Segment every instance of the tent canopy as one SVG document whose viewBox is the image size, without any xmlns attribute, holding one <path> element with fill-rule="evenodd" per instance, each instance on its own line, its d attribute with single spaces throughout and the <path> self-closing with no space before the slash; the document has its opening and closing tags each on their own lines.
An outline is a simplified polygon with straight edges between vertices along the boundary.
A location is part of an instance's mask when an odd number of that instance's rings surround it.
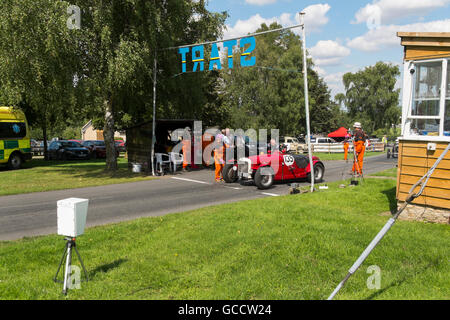
<svg viewBox="0 0 450 320">
<path fill-rule="evenodd" d="M 342 127 L 337 130 L 329 134 L 328 133 L 328 137 L 333 138 L 346 138 L 344 137 L 348 134 L 348 130 L 344 127 Z"/>
</svg>

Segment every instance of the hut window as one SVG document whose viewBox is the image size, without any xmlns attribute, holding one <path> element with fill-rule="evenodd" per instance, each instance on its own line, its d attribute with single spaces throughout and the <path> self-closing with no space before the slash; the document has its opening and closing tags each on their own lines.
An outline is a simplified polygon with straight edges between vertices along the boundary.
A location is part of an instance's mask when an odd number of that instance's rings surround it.
<svg viewBox="0 0 450 320">
<path fill-rule="evenodd" d="M 444 136 L 450 136 L 450 61 L 447 61 L 447 69 L 446 90 L 445 105 L 444 126 Z"/>
<path fill-rule="evenodd" d="M 412 116 L 439 116 L 440 110 L 440 98 L 441 94 L 440 92 L 442 77 L 442 62 L 434 62 L 432 63 L 428 63 L 418 64 L 416 68 L 416 76 L 414 84 L 414 98 L 411 113 Z"/>
<path fill-rule="evenodd" d="M 406 135 L 415 136 L 450 136 L 450 62 L 446 59 L 441 59 L 432 61 L 416 62 L 414 66 L 415 72 L 411 73 L 413 82 L 410 108 L 408 114 L 409 131 Z"/>
</svg>

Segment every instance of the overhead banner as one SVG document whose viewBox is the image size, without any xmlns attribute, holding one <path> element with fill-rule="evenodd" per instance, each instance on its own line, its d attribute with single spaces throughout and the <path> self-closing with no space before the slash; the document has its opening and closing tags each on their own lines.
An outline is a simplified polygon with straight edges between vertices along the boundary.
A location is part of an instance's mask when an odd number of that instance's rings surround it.
<svg viewBox="0 0 450 320">
<path fill-rule="evenodd" d="M 256 57 L 250 55 L 256 49 L 256 41 L 253 36 L 240 39 L 239 44 L 236 39 L 223 42 L 223 46 L 227 51 L 227 60 L 228 68 L 231 69 L 234 67 L 233 54 L 233 48 L 245 48 L 246 45 L 250 45 L 241 53 L 240 62 L 241 67 L 250 67 L 256 65 Z M 204 45 L 200 45 L 192 47 L 192 51 L 187 47 L 180 48 L 178 52 L 181 56 L 182 62 L 182 73 L 187 72 L 187 59 L 190 52 L 191 62 L 193 62 L 193 68 L 190 72 L 204 71 L 205 69 Z M 208 70 L 213 70 L 215 66 L 217 70 L 222 70 L 222 63 L 220 57 L 220 51 L 217 43 L 213 43 L 211 49 Z"/>
</svg>

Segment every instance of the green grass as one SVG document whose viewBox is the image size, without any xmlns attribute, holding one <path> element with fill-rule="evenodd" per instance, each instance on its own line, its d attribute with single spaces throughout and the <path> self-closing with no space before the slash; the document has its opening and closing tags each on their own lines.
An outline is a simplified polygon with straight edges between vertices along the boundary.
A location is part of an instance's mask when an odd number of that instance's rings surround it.
<svg viewBox="0 0 450 320">
<path fill-rule="evenodd" d="M 392 168 L 390 169 L 373 174 L 370 175 L 372 176 L 391 177 L 397 177 L 397 168 Z"/>
<path fill-rule="evenodd" d="M 152 179 L 141 174 L 132 173 L 128 168 L 127 159 L 119 158 L 118 161 L 119 170 L 112 174 L 105 171 L 105 160 L 73 161 L 54 161 L 34 160 L 25 163 L 23 169 L 17 170 L 9 170 L 4 167 L 0 167 L 0 180 L 1 182 L 0 195 L 7 195 L 67 189 L 87 187 L 140 181 Z"/>
<path fill-rule="evenodd" d="M 380 214 L 395 208 L 395 180 L 368 179 L 363 185 L 353 188 L 338 189 L 339 182 L 329 184 L 330 190 L 315 193 L 262 199 L 210 207 L 183 213 L 154 218 L 149 218 L 89 229 L 78 241 L 78 248 L 89 271 L 90 282 L 82 284 L 82 289 L 69 291 L 68 299 L 326 299 L 362 252 L 387 221 L 388 217 Z M 414 222 L 398 221 L 338 295 L 336 299 L 450 299 L 450 268 L 449 264 L 450 226 Z M 54 235 L 0 243 L 0 299 L 66 299 L 61 293 L 62 285 L 53 283 L 52 278 L 55 274 L 64 245 L 62 237 Z M 381 267 L 381 290 L 367 289 L 367 268 L 372 265 Z"/>
<path fill-rule="evenodd" d="M 344 154 L 342 153 L 313 153 L 313 155 L 318 157 L 319 159 L 323 161 L 338 160 L 344 160 Z M 369 152 L 365 152 L 364 157 L 370 157 L 385 154 L 384 152 L 377 152 L 367 151 Z M 349 160 L 353 161 L 353 153 L 349 152 L 348 157 Z"/>
</svg>

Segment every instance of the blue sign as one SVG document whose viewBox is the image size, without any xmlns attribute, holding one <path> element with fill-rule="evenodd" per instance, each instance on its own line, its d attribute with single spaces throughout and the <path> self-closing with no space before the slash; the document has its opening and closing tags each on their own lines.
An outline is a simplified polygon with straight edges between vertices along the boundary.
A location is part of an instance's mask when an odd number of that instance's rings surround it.
<svg viewBox="0 0 450 320">
<path fill-rule="evenodd" d="M 12 127 L 12 129 L 15 134 L 19 134 L 20 132 L 20 127 L 16 124 L 15 123 Z"/>
<path fill-rule="evenodd" d="M 239 45 L 237 40 L 231 40 L 223 42 L 224 49 L 227 50 L 227 56 L 228 68 L 231 69 L 234 67 L 233 54 L 233 47 L 241 48 L 245 48 L 243 53 L 241 53 L 240 64 L 243 67 L 250 67 L 256 65 L 256 57 L 252 57 L 251 54 L 256 48 L 256 41 L 254 37 L 241 38 Z M 193 63 L 193 72 L 204 71 L 205 67 L 204 45 L 199 46 L 192 47 L 191 60 Z M 214 43 L 211 48 L 208 70 L 213 70 L 214 68 L 218 70 L 222 70 L 222 63 L 220 59 L 220 51 L 216 43 Z M 178 53 L 181 55 L 182 61 L 182 73 L 187 72 L 187 60 L 190 49 L 189 47 L 184 47 L 179 49 Z M 246 45 L 248 45 L 246 49 Z"/>
</svg>

